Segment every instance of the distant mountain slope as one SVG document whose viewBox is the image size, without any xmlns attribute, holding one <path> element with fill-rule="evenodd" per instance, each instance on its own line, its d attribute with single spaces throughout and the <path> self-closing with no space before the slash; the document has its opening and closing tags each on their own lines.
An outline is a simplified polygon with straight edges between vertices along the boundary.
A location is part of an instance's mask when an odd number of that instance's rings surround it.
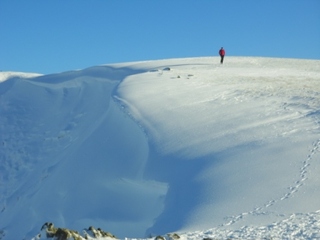
<svg viewBox="0 0 320 240">
<path fill-rule="evenodd" d="M 207 236 L 226 236 L 226 231 L 251 226 L 258 228 L 275 223 L 279 226 L 294 214 L 309 214 L 318 219 L 320 188 L 319 184 L 320 108 L 320 63 L 314 60 L 282 59 L 243 57 L 226 57 L 224 65 L 220 65 L 218 58 L 202 58 L 176 59 L 98 66 L 82 70 L 28 78 L 12 78 L 0 83 L 0 144 L 0 227 L 6 240 L 15 239 L 30 239 L 38 233 L 43 223 L 49 221 L 58 226 L 81 230 L 93 225 L 109 231 L 121 238 L 163 234 L 174 231 L 187 232 L 191 238 L 196 236 L 192 231 L 209 229 Z"/>
</svg>

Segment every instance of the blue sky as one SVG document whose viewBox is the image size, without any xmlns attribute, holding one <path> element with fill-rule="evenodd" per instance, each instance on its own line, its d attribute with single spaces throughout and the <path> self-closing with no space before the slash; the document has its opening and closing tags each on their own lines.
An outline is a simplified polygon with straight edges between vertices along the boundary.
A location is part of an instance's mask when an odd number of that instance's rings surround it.
<svg viewBox="0 0 320 240">
<path fill-rule="evenodd" d="M 206 56 L 217 56 L 218 49 L 223 46 L 226 50 L 226 64 L 228 56 L 251 56 L 316 59 L 320 59 L 320 0 L 219 0 L 63 0 L 0 0 L 0 71 L 12 71 L 35 72 L 46 74 L 84 68 L 101 64 L 133 61 Z"/>
</svg>

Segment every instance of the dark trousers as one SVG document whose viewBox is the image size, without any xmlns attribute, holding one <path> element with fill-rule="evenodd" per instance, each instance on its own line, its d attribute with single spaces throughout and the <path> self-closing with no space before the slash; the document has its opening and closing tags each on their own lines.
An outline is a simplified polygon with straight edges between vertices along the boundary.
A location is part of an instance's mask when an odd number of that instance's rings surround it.
<svg viewBox="0 0 320 240">
<path fill-rule="evenodd" d="M 223 64 L 224 56 L 225 55 L 220 55 L 221 59 L 220 63 Z"/>
</svg>

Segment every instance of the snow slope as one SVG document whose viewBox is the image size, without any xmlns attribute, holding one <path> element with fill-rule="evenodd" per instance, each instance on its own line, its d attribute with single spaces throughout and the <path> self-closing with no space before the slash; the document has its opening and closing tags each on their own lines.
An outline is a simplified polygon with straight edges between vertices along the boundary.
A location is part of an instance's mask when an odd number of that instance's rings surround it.
<svg viewBox="0 0 320 240">
<path fill-rule="evenodd" d="M 107 230 L 119 237 L 143 237 L 177 231 L 185 240 L 204 237 L 221 238 L 234 237 L 251 238 L 268 237 L 312 239 L 320 236 L 320 202 L 319 160 L 320 132 L 320 61 L 314 60 L 283 59 L 240 57 L 228 57 L 223 65 L 218 64 L 219 58 L 173 59 L 145 62 L 114 64 L 32 78 L 10 78 L 0 84 L 0 144 L 0 239 L 30 239 L 38 233 L 43 223 L 49 221 L 54 222 L 56 226 L 66 227 L 80 231 L 91 225 Z"/>
</svg>

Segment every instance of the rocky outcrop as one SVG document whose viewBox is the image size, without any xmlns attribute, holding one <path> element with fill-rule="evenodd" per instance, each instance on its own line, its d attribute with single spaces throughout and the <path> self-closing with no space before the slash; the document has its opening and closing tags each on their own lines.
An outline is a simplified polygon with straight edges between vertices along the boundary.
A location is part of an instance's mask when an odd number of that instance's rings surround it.
<svg viewBox="0 0 320 240">
<path fill-rule="evenodd" d="M 99 239 L 108 239 L 112 238 L 116 239 L 116 237 L 112 234 L 108 232 L 103 231 L 101 228 L 97 228 L 97 229 L 92 226 L 91 226 L 87 229 L 83 229 L 83 235 L 82 235 L 78 232 L 77 231 L 65 228 L 56 228 L 53 223 L 49 222 L 46 222 L 41 228 L 41 233 L 40 233 L 34 238 L 32 239 L 43 239 L 44 236 L 48 239 L 61 240 L 72 240 L 70 239 L 77 240 Z"/>
</svg>

